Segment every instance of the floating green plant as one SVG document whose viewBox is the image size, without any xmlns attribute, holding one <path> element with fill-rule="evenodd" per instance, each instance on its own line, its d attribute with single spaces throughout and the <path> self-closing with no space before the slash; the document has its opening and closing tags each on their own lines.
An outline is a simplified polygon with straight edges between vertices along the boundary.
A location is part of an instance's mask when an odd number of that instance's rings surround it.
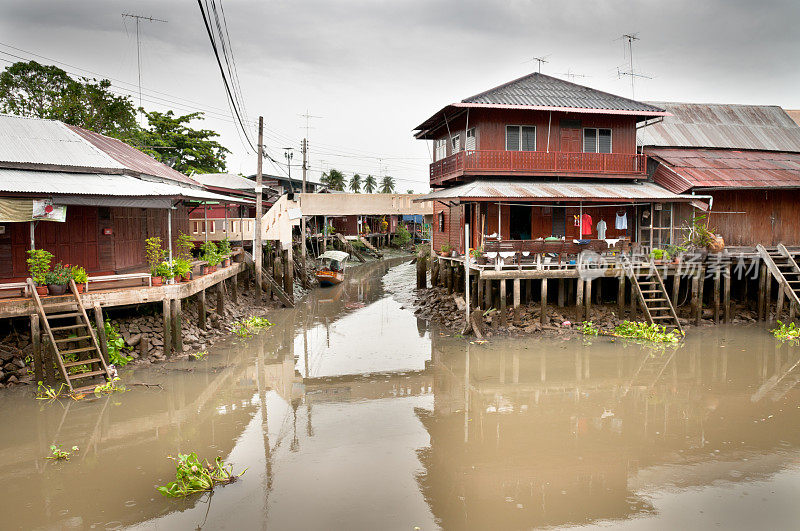
<svg viewBox="0 0 800 531">
<path fill-rule="evenodd" d="M 273 326 L 273 323 L 269 322 L 266 318 L 253 316 L 252 317 L 234 322 L 233 327 L 233 332 L 241 338 L 248 338 L 252 336 L 254 331 L 268 327 Z"/>
<path fill-rule="evenodd" d="M 787 325 L 779 320 L 777 321 L 778 327 L 772 330 L 774 337 L 782 340 L 796 342 L 800 342 L 800 328 L 796 327 L 795 323 L 793 322 Z"/>
<path fill-rule="evenodd" d="M 165 496 L 177 498 L 188 496 L 195 493 L 212 491 L 215 486 L 228 484 L 237 480 L 246 470 L 237 475 L 233 474 L 232 466 L 226 466 L 218 456 L 213 465 L 206 461 L 202 463 L 195 452 L 188 454 L 178 454 L 177 460 L 171 456 L 168 457 L 176 461 L 176 480 L 156 489 Z"/>
<path fill-rule="evenodd" d="M 55 460 L 69 460 L 72 452 L 76 452 L 80 449 L 76 446 L 72 446 L 71 452 L 67 451 L 61 449 L 62 445 L 50 445 L 51 455 L 46 457 L 46 459 Z"/>
<path fill-rule="evenodd" d="M 598 336 L 600 332 L 599 328 L 595 326 L 592 321 L 584 321 L 579 328 L 579 330 L 583 335 L 590 336 Z"/>
<path fill-rule="evenodd" d="M 626 320 L 614 328 L 612 335 L 624 338 L 666 343 L 675 343 L 680 341 L 683 336 L 679 330 L 675 329 L 667 331 L 666 327 L 654 323 L 650 324 L 642 322 L 634 322 Z"/>
</svg>

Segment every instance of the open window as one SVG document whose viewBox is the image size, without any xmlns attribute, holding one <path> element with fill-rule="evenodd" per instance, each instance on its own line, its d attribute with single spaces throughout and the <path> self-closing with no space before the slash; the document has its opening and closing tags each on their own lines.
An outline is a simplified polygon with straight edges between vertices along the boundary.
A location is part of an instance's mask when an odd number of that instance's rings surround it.
<svg viewBox="0 0 800 531">
<path fill-rule="evenodd" d="M 451 139 L 451 154 L 459 153 L 457 152 L 461 151 L 460 134 L 455 134 Z"/>
<path fill-rule="evenodd" d="M 437 139 L 435 142 L 435 157 L 437 161 L 441 160 L 447 156 L 447 146 L 446 139 Z"/>
<path fill-rule="evenodd" d="M 465 150 L 476 150 L 476 131 L 474 127 L 467 130 L 466 135 L 465 146 Z"/>
</svg>

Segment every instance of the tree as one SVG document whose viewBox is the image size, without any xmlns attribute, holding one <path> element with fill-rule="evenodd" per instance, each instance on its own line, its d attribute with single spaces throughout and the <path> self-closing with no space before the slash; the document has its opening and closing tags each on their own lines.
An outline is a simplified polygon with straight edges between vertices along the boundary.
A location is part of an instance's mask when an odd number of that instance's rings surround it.
<svg viewBox="0 0 800 531">
<path fill-rule="evenodd" d="M 361 179 L 360 175 L 356 173 L 352 177 L 350 181 L 349 187 L 351 192 L 356 193 L 360 193 L 361 189 Z"/>
<path fill-rule="evenodd" d="M 409 194 L 414 194 L 414 190 L 412 189 L 408 189 L 406 193 Z"/>
<path fill-rule="evenodd" d="M 374 177 L 370 175 L 368 175 L 364 182 L 364 189 L 365 193 L 374 193 L 377 187 L 377 183 Z"/>
<path fill-rule="evenodd" d="M 82 78 L 74 79 L 65 71 L 53 65 L 42 65 L 34 61 L 15 63 L 5 69 L 0 76 L 0 112 L 17 115 L 58 120 L 103 134 L 123 139 L 137 129 L 134 105 L 129 97 L 115 95 L 110 91 L 111 81 Z"/>
<path fill-rule="evenodd" d="M 344 191 L 345 185 L 345 178 L 344 174 L 340 171 L 335 169 L 330 169 L 327 173 L 323 173 L 321 178 L 321 182 L 329 188 L 333 190 Z"/>
<path fill-rule="evenodd" d="M 395 189 L 395 182 L 393 178 L 387 175 L 382 178 L 380 188 L 380 193 L 393 193 Z"/>
<path fill-rule="evenodd" d="M 164 113 L 154 111 L 145 113 L 148 123 L 148 128 L 139 130 L 128 139 L 137 148 L 164 163 L 185 174 L 198 173 L 213 173 L 224 172 L 226 167 L 225 157 L 230 151 L 216 141 L 219 133 L 206 129 L 193 129 L 187 125 L 195 119 L 202 119 L 203 113 L 197 112 L 176 117 L 171 110 Z"/>
</svg>

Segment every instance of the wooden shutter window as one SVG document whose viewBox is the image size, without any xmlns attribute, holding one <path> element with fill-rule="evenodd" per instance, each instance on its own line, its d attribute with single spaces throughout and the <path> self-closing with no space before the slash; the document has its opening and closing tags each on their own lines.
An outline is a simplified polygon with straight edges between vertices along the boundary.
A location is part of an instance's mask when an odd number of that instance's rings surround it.
<svg viewBox="0 0 800 531">
<path fill-rule="evenodd" d="M 612 153 L 612 142 L 611 135 L 612 137 L 611 129 L 598 129 L 598 148 L 597 152 L 602 153 Z"/>
<path fill-rule="evenodd" d="M 467 131 L 466 136 L 465 146 L 465 150 L 476 150 L 476 143 L 475 128 L 472 128 Z"/>
<path fill-rule="evenodd" d="M 597 153 L 597 130 L 588 128 L 584 129 L 583 150 L 586 153 Z"/>
<path fill-rule="evenodd" d="M 506 150 L 511 151 L 518 151 L 520 147 L 520 130 L 519 126 L 506 126 Z"/>
<path fill-rule="evenodd" d="M 522 136 L 521 149 L 523 151 L 536 151 L 536 128 L 532 126 L 530 127 L 523 126 L 521 129 Z"/>
</svg>

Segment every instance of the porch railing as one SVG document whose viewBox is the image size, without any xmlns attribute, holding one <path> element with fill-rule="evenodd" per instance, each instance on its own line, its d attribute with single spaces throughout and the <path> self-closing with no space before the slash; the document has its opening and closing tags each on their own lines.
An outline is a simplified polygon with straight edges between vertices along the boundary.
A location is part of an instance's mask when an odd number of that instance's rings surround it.
<svg viewBox="0 0 800 531">
<path fill-rule="evenodd" d="M 618 175 L 646 175 L 646 154 L 562 152 L 485 150 L 465 150 L 430 164 L 430 178 L 433 183 L 458 172 L 519 173 L 543 172 L 556 173 L 576 173 Z"/>
</svg>

